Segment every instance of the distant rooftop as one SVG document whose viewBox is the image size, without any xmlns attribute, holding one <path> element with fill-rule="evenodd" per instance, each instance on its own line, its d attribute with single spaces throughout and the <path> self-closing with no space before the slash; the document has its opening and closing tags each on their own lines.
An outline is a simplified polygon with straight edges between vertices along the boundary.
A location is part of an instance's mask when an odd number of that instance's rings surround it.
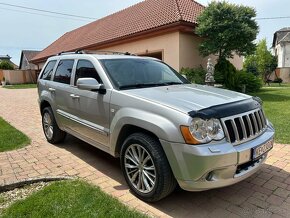
<svg viewBox="0 0 290 218">
<path fill-rule="evenodd" d="M 8 55 L 0 55 L 0 60 L 10 60 L 12 58 Z"/>
<path fill-rule="evenodd" d="M 41 51 L 29 50 L 22 50 L 22 54 L 25 55 L 25 56 L 27 59 L 29 61 L 39 53 Z"/>
<path fill-rule="evenodd" d="M 289 42 L 290 40 L 290 27 L 285 27 L 275 32 L 274 35 L 273 40 L 272 47 L 274 47 L 281 42 L 285 42 L 285 41 Z"/>
</svg>

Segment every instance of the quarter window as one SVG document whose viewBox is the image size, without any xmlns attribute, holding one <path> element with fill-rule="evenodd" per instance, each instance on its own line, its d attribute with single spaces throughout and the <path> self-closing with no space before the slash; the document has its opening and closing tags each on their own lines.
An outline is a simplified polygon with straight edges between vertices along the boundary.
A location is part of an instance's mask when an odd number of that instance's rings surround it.
<svg viewBox="0 0 290 218">
<path fill-rule="evenodd" d="M 50 61 L 46 66 L 42 74 L 41 79 L 46 80 L 50 80 L 51 78 L 52 73 L 55 65 L 56 64 L 56 60 L 52 61 Z"/>
<path fill-rule="evenodd" d="M 95 68 L 91 62 L 86 60 L 79 60 L 77 65 L 75 77 L 75 81 L 74 82 L 76 86 L 76 84 L 78 79 L 83 78 L 92 78 L 96 79 L 99 83 L 102 83 L 100 78 Z"/>
<path fill-rule="evenodd" d="M 75 60 L 62 60 L 60 61 L 59 61 L 57 69 L 54 77 L 54 81 L 66 84 L 70 84 L 71 75 L 73 67 L 74 61 Z"/>
</svg>

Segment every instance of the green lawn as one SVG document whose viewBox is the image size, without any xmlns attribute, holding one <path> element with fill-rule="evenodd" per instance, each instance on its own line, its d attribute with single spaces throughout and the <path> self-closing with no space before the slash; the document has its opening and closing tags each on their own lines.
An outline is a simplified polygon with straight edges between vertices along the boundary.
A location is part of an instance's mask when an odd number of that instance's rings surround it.
<svg viewBox="0 0 290 218">
<path fill-rule="evenodd" d="M 269 84 L 264 85 L 265 88 L 270 87 L 290 87 L 290 83 L 281 83 L 279 86 L 279 83 L 270 83 L 270 86 L 267 85 Z"/>
<path fill-rule="evenodd" d="M 37 88 L 37 84 L 19 84 L 17 85 L 8 85 L 4 86 L 4 88 L 11 89 L 24 89 L 33 88 Z"/>
<path fill-rule="evenodd" d="M 282 87 L 265 87 L 259 92 L 250 95 L 257 95 L 263 100 L 264 104 L 264 109 L 267 117 L 273 124 L 276 131 L 275 140 L 278 143 L 290 144 L 290 121 L 289 123 L 290 117 L 290 84 L 282 84 Z"/>
<path fill-rule="evenodd" d="M 62 181 L 60 182 L 54 182 L 40 191 L 33 194 L 27 198 L 16 202 L 4 211 L 3 217 L 15 217 L 19 218 L 26 217 L 59 217 L 63 218 L 80 217 L 142 217 L 147 217 L 136 211 L 134 211 L 122 204 L 116 199 L 102 192 L 99 188 L 82 181 Z"/>
<path fill-rule="evenodd" d="M 30 139 L 25 135 L 21 132 L 16 129 L 0 117 L 0 152 L 16 149 L 23 147 L 28 144 L 30 143 Z"/>
</svg>

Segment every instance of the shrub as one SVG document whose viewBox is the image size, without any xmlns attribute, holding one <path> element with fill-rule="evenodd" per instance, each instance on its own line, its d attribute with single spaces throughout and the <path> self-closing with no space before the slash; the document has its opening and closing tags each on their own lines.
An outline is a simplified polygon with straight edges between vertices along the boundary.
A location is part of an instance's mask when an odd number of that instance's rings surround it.
<svg viewBox="0 0 290 218">
<path fill-rule="evenodd" d="M 0 61 L 0 69 L 7 70 L 13 70 L 14 68 L 14 67 L 10 62 L 6 61 Z"/>
<path fill-rule="evenodd" d="M 205 84 L 205 80 L 206 70 L 201 67 L 197 67 L 199 68 L 182 68 L 180 72 L 180 74 L 184 74 L 190 82 L 198 84 Z"/>
<path fill-rule="evenodd" d="M 235 75 L 237 70 L 236 69 L 233 64 L 231 64 L 228 60 L 224 59 L 219 59 L 215 67 L 214 80 L 215 78 L 216 83 L 222 84 L 227 88 L 232 90 L 235 85 Z"/>
<path fill-rule="evenodd" d="M 248 73 L 244 71 L 237 71 L 235 75 L 235 84 L 232 90 L 240 92 L 244 89 L 243 88 L 244 84 L 246 87 L 246 92 L 249 93 L 256 92 L 260 90 L 262 86 L 263 83 L 261 78 L 256 76 L 251 73 Z"/>
<path fill-rule="evenodd" d="M 243 87 L 246 86 L 246 92 L 257 92 L 262 86 L 262 80 L 258 77 L 256 76 L 252 73 L 248 73 L 244 71 L 237 71 L 233 64 L 231 64 L 228 60 L 222 59 L 223 60 L 219 60 L 215 67 L 215 79 L 217 83 L 223 84 L 225 88 L 235 91 L 241 92 L 243 91 Z"/>
</svg>

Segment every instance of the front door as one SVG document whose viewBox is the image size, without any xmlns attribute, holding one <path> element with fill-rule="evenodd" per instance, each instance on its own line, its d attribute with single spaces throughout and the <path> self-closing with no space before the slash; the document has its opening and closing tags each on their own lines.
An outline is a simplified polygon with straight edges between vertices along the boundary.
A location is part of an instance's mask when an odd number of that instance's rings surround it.
<svg viewBox="0 0 290 218">
<path fill-rule="evenodd" d="M 109 122 L 110 100 L 111 91 L 108 91 L 104 94 L 94 91 L 81 90 L 76 87 L 76 83 L 79 78 L 94 78 L 100 83 L 102 83 L 98 73 L 95 68 L 91 61 L 85 60 L 78 60 L 77 62 L 74 81 L 74 87 L 71 94 L 71 100 L 73 101 L 74 109 L 74 115 L 76 120 L 75 131 L 82 135 L 83 139 L 87 141 L 92 142 L 99 147 L 107 150 L 109 145 Z"/>
</svg>

